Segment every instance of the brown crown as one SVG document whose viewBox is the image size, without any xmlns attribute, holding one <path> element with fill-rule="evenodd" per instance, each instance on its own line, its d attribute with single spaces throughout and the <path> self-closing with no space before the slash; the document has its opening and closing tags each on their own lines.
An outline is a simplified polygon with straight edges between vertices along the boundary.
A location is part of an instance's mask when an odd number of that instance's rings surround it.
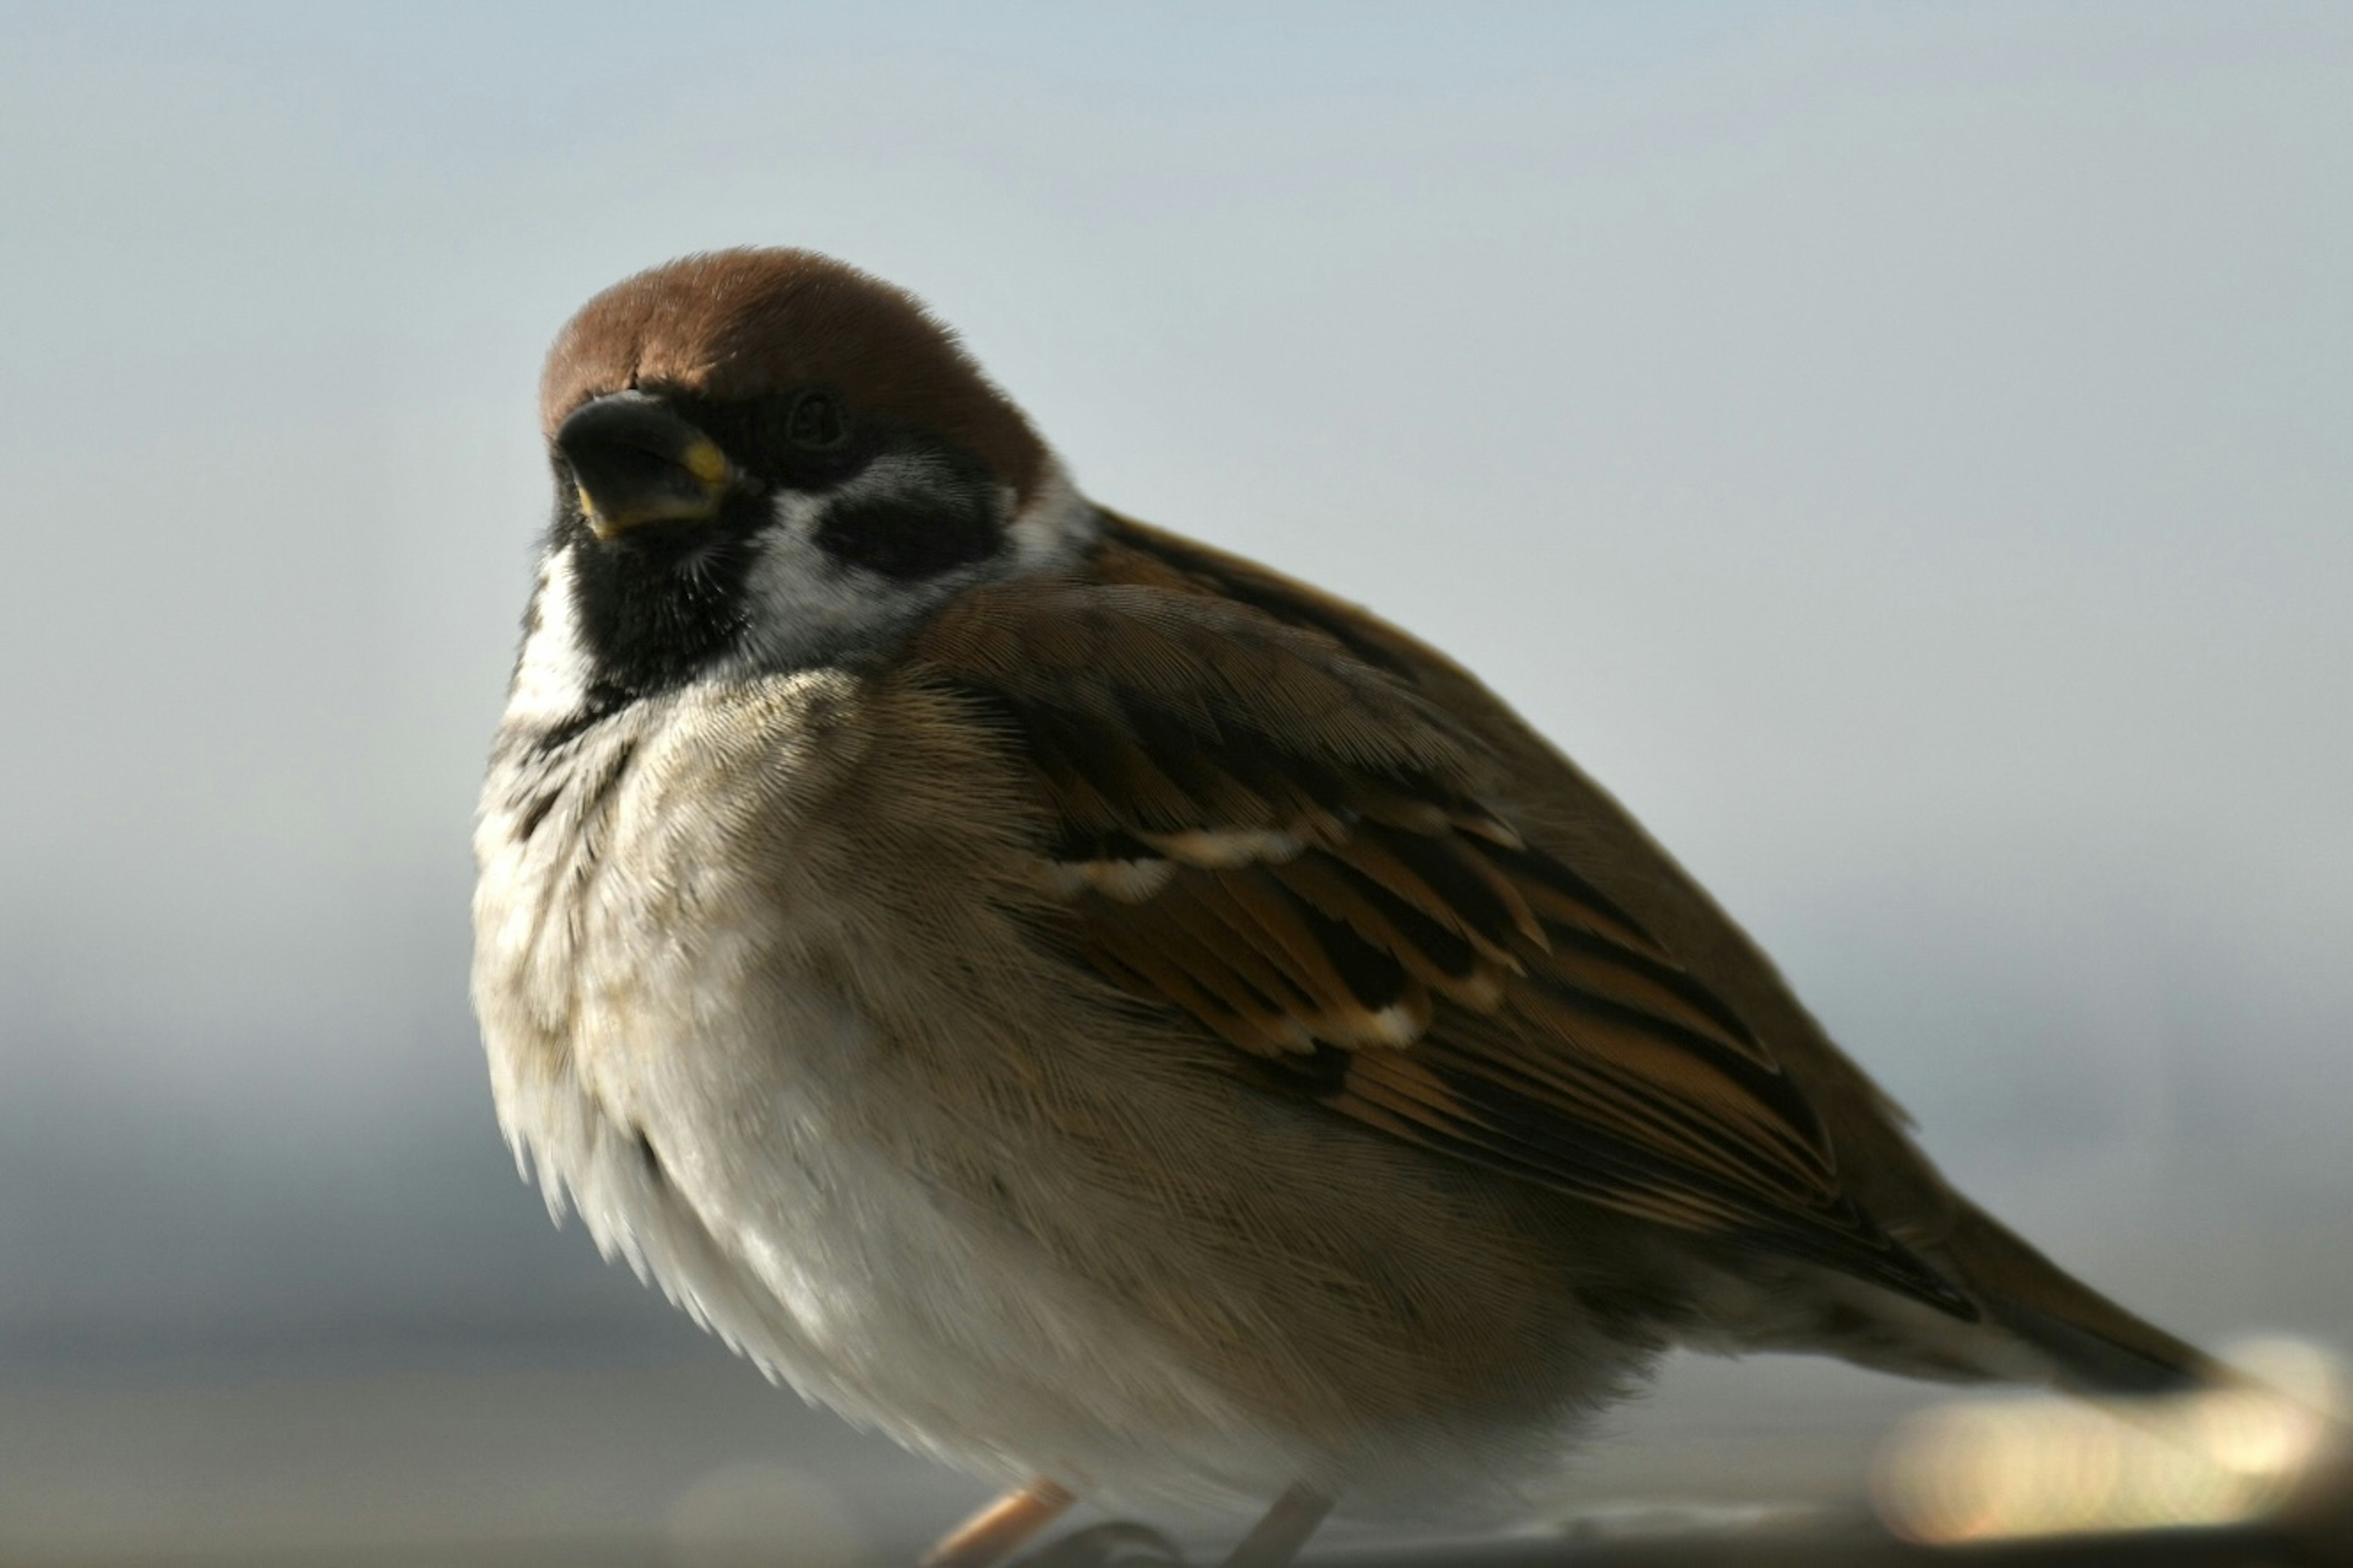
<svg viewBox="0 0 2353 1568">
<path fill-rule="evenodd" d="M 1026 501 L 1043 471 L 1047 450 L 1018 409 L 992 384 L 955 338 L 913 295 L 850 267 L 806 250 L 740 248 L 686 257 L 633 276 L 594 297 L 561 331 L 545 363 L 541 390 L 542 424 L 550 436 L 568 413 L 593 397 L 627 389 L 681 392 L 724 403 L 820 384 L 839 391 L 852 406 L 918 423 L 976 455 Z"/>
</svg>

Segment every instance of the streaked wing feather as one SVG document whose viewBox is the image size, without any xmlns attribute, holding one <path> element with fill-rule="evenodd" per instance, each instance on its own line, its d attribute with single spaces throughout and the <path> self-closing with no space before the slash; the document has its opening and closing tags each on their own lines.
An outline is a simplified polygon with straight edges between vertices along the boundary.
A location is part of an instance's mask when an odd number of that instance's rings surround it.
<svg viewBox="0 0 2353 1568">
<path fill-rule="evenodd" d="M 1866 1220 L 1845 1195 L 1824 1124 L 1753 1030 L 1634 918 L 1558 858 L 1521 841 L 1479 746 L 1393 670 L 1368 662 L 1311 620 L 1300 625 L 1139 572 L 1130 584 L 1032 584 L 972 592 L 925 628 L 915 653 L 1026 759 L 1051 823 L 1039 880 L 1059 896 L 1053 940 L 1113 985 L 1187 1016 L 1261 1063 L 1263 1076 L 1391 1136 L 1662 1224 L 1743 1240 L 1835 1265 L 1966 1315 L 1953 1289 Z"/>
</svg>

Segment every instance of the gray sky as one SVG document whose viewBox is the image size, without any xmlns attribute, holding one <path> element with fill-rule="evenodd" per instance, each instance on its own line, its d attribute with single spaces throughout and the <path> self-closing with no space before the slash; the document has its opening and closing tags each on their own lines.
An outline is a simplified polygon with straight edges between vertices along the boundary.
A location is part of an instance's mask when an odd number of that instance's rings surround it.
<svg viewBox="0 0 2353 1568">
<path fill-rule="evenodd" d="M 2353 1332 L 2353 16 L 2339 5 L 2101 4 L 1514 6 L 163 6 L 13 4 L 0 21 L 0 480 L 11 553 L 0 596 L 0 1360 L 104 1322 L 130 1339 L 629 1310 L 502 1170 L 464 998 L 469 815 L 546 499 L 530 401 L 543 343 L 576 303 L 626 272 L 690 249 L 742 242 L 815 245 L 916 289 L 956 325 L 1103 501 L 1257 555 L 1367 603 L 1461 655 L 1622 795 L 1767 943 L 1848 1046 L 1910 1104 L 1949 1169 L 2102 1281 L 2197 1334 L 2258 1323 Z"/>
</svg>

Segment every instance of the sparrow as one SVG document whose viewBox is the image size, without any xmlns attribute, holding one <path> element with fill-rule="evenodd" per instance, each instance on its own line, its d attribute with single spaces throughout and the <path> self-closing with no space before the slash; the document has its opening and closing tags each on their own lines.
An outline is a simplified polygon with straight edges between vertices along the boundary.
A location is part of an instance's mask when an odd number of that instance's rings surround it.
<svg viewBox="0 0 2353 1568">
<path fill-rule="evenodd" d="M 550 1203 L 770 1374 L 850 1419 L 1008 1489 L 931 1560 L 965 1568 L 1002 1561 L 1074 1497 L 1266 1510 L 1229 1563 L 1286 1563 L 1335 1500 L 1461 1521 L 1508 1521 L 1588 1424 L 1669 1349 L 1816 1352 L 1917 1378 L 2047 1381 L 2086 1392 L 2154 1392 L 2199 1380 L 2205 1358 L 2073 1279 L 1943 1180 L 1887 1096 L 1835 1047 L 1757 947 L 1620 805 L 1458 665 L 1366 611 L 1268 569 L 1100 507 L 948 331 L 899 288 L 807 250 L 734 249 L 671 261 L 598 294 L 560 331 L 540 401 L 556 497 L 477 817 L 472 987 L 502 1131 Z"/>
</svg>

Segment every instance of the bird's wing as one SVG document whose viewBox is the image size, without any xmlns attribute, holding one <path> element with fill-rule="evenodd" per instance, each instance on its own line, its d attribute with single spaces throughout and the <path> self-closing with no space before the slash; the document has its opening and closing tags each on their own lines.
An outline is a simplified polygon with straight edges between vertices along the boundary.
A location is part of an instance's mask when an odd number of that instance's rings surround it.
<svg viewBox="0 0 2353 1568">
<path fill-rule="evenodd" d="M 1004 734 L 1037 789 L 1050 828 L 1039 849 L 1053 941 L 1118 988 L 1189 1017 L 1231 1044 L 1277 1091 L 1299 1094 L 1406 1142 L 1660 1223 L 1830 1264 L 1968 1316 L 1968 1301 L 1862 1215 L 1845 1189 L 1825 1123 L 1749 1025 L 1575 867 L 1526 843 L 1514 826 L 1506 780 L 1479 742 L 1413 686 L 1331 630 L 1167 583 L 1036 580 L 969 593 L 923 629 L 912 650 L 920 666 Z"/>
</svg>

